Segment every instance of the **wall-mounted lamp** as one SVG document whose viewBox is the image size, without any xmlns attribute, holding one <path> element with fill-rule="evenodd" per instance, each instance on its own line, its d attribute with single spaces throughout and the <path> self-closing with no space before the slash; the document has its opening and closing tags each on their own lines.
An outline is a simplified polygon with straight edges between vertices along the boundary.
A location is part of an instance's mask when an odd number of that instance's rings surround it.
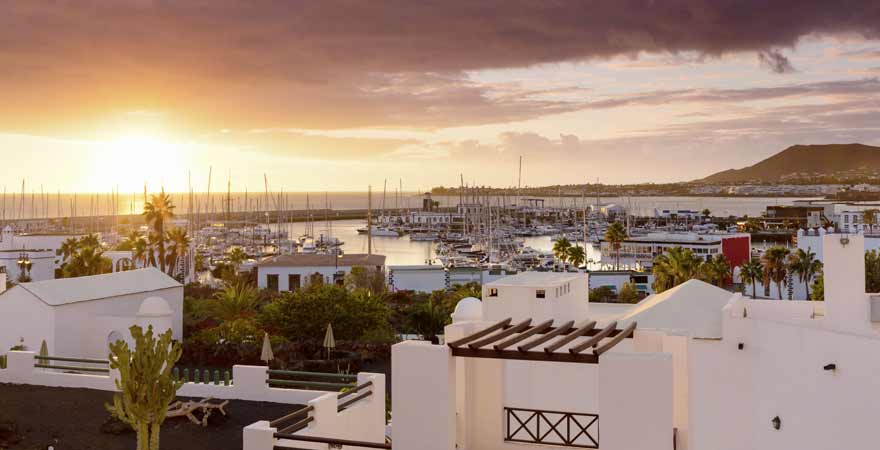
<svg viewBox="0 0 880 450">
<path fill-rule="evenodd" d="M 845 246 L 849 244 L 850 241 L 847 235 L 844 235 L 840 237 L 840 244 L 845 247 Z"/>
<path fill-rule="evenodd" d="M 738 343 L 737 347 L 739 350 L 743 350 L 744 348 L 744 343 L 740 342 L 741 343 Z"/>
<path fill-rule="evenodd" d="M 835 371 L 836 369 L 836 364 L 834 363 L 830 363 L 823 366 L 823 369 L 827 371 Z"/>
<path fill-rule="evenodd" d="M 771 421 L 771 423 L 772 427 L 776 430 L 780 430 L 781 426 L 781 420 L 779 416 L 775 416 Z"/>
</svg>

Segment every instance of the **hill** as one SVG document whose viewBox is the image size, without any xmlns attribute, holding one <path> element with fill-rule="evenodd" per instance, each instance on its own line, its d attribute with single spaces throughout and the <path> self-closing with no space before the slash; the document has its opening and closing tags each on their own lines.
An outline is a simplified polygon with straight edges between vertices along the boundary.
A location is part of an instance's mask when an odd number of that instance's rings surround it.
<svg viewBox="0 0 880 450">
<path fill-rule="evenodd" d="M 880 170 L 880 147 L 853 143 L 853 144 L 804 145 L 794 145 L 778 153 L 751 166 L 740 169 L 732 169 L 719 172 L 697 181 L 708 183 L 743 182 L 747 181 L 764 182 L 774 182 L 809 178 L 828 177 L 851 178 L 857 176 L 876 176 Z"/>
</svg>

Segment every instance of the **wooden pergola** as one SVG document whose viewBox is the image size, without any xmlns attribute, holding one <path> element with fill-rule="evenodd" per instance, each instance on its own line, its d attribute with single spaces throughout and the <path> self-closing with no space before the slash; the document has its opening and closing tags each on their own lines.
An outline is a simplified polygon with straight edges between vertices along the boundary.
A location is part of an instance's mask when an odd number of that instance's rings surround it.
<svg viewBox="0 0 880 450">
<path fill-rule="evenodd" d="M 612 322 L 602 329 L 596 329 L 596 321 L 588 321 L 575 327 L 574 321 L 569 321 L 555 327 L 551 319 L 532 326 L 532 318 L 512 325 L 512 318 L 507 318 L 482 330 L 449 343 L 453 356 L 477 358 L 598 364 L 600 355 L 609 350 L 626 338 L 631 338 L 636 328 L 635 321 L 622 329 L 617 329 L 617 321 Z"/>
</svg>

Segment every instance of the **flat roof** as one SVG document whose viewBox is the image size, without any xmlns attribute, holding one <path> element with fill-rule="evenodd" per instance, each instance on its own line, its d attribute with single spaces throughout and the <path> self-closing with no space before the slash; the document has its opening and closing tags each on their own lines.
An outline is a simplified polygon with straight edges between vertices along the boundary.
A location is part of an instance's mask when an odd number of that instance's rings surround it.
<svg viewBox="0 0 880 450">
<path fill-rule="evenodd" d="M 528 271 L 509 276 L 504 277 L 486 284 L 486 286 L 516 286 L 539 287 L 550 285 L 557 285 L 584 278 L 586 274 L 580 273 L 556 272 L 544 272 Z"/>
<path fill-rule="evenodd" d="M 56 279 L 24 283 L 18 285 L 50 306 L 56 306 L 146 292 L 183 286 L 178 282 L 155 267 L 98 275 L 73 278 Z"/>
<path fill-rule="evenodd" d="M 357 266 L 384 266 L 386 258 L 384 255 L 352 254 L 343 254 L 342 256 L 315 254 L 295 254 L 291 255 L 280 255 L 269 258 L 256 264 L 256 267 L 314 267 Z"/>
</svg>

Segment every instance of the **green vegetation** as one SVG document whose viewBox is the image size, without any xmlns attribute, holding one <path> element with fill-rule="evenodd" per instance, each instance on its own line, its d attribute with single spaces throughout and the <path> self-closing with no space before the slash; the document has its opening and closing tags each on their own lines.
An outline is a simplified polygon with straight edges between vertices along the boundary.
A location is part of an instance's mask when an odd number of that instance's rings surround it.
<svg viewBox="0 0 880 450">
<path fill-rule="evenodd" d="M 169 330 L 155 338 L 151 326 L 145 333 L 140 326 L 132 326 L 130 331 L 135 343 L 135 351 L 131 350 L 126 342 L 122 340 L 110 344 L 110 367 L 119 371 L 119 379 L 115 382 L 119 393 L 114 394 L 113 404 L 106 405 L 107 410 L 116 418 L 132 427 L 137 435 L 137 450 L 159 450 L 160 430 L 166 417 L 169 405 L 176 397 L 176 392 L 184 382 L 173 378 L 173 369 L 182 352 L 180 344 L 172 341 L 172 332 Z"/>
<path fill-rule="evenodd" d="M 151 236 L 155 242 L 158 253 L 158 260 L 160 268 L 164 273 L 166 270 L 166 244 L 165 222 L 171 219 L 174 215 L 173 211 L 175 207 L 170 197 L 164 192 L 152 195 L 150 201 L 146 202 L 144 206 L 144 210 L 142 214 L 146 222 L 151 225 L 153 232 Z M 154 253 L 150 252 L 151 259 Z M 152 265 L 156 265 L 154 260 Z"/>
<path fill-rule="evenodd" d="M 625 228 L 620 222 L 614 222 L 607 229 L 604 237 L 606 241 L 608 241 L 612 249 L 615 253 L 615 266 L 616 270 L 619 270 L 620 262 L 620 257 L 621 243 L 628 238 Z"/>
<path fill-rule="evenodd" d="M 745 262 L 740 268 L 740 276 L 744 285 L 751 285 L 752 294 L 752 298 L 757 298 L 756 293 L 756 288 L 757 282 L 763 280 L 763 267 L 759 259 L 753 257 L 748 261 Z"/>
<path fill-rule="evenodd" d="M 63 241 L 56 253 L 62 257 L 61 274 L 64 278 L 70 278 L 108 273 L 112 271 L 112 264 L 110 259 L 103 256 L 104 251 L 100 244 L 97 236 L 93 234 L 89 234 L 80 238 L 69 238 Z"/>
<path fill-rule="evenodd" d="M 769 283 L 772 282 L 776 284 L 777 288 L 778 299 L 782 300 L 782 284 L 786 280 L 788 273 L 788 268 L 787 259 L 791 253 L 788 248 L 780 246 L 774 246 L 766 250 L 761 258 L 761 262 L 763 266 L 763 277 L 765 288 L 765 296 L 769 296 Z"/>
</svg>

